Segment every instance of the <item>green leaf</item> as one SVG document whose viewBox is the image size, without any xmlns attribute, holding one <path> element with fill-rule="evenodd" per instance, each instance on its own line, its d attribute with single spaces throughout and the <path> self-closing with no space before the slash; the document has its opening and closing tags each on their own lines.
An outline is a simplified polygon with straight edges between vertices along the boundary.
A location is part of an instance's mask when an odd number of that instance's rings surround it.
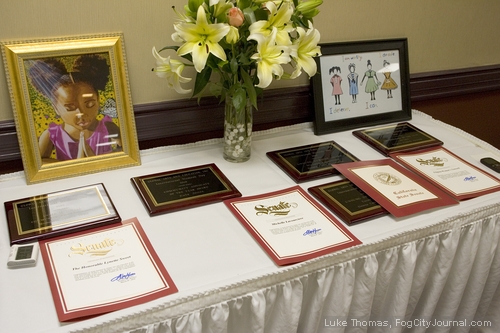
<svg viewBox="0 0 500 333">
<path fill-rule="evenodd" d="M 252 0 L 238 0 L 237 3 L 238 8 L 242 9 L 246 9 L 246 8 L 251 6 L 252 2 Z"/>
<path fill-rule="evenodd" d="M 237 58 L 238 58 L 238 63 L 239 61 L 240 65 L 245 66 L 250 65 L 252 63 L 252 59 L 247 56 L 248 55 L 241 53 L 243 54 L 239 54 Z"/>
<path fill-rule="evenodd" d="M 223 86 L 218 82 L 212 84 L 210 84 L 209 89 L 210 93 L 214 96 L 220 96 L 221 98 L 221 103 L 226 95 L 222 93 L 224 89 L 223 90 Z"/>
<path fill-rule="evenodd" d="M 268 12 L 264 9 L 260 8 L 260 9 L 255 10 L 254 15 L 257 21 L 258 20 L 267 20 L 268 18 Z"/>
<path fill-rule="evenodd" d="M 193 60 L 192 62 L 192 57 L 191 53 L 187 53 L 189 54 L 186 54 L 182 56 L 181 57 L 191 62 L 192 64 Z"/>
<path fill-rule="evenodd" d="M 212 69 L 208 66 L 206 66 L 201 72 L 196 75 L 196 78 L 193 93 L 193 97 L 197 95 L 203 91 L 210 79 L 212 73 Z"/>
<path fill-rule="evenodd" d="M 221 70 L 223 71 L 227 71 L 228 69 L 227 65 L 228 65 L 229 62 L 226 60 L 224 61 L 220 61 L 217 63 L 217 67 Z"/>
<path fill-rule="evenodd" d="M 204 0 L 188 0 L 188 6 L 189 10 L 195 13 L 196 13 L 200 5 L 201 6 L 203 4 Z"/>
<path fill-rule="evenodd" d="M 211 54 L 210 54 L 207 60 L 206 65 L 207 66 L 213 69 L 217 69 L 219 66 L 220 59 L 216 57 Z"/>
<path fill-rule="evenodd" d="M 235 108 L 237 112 L 241 112 L 244 108 L 246 104 L 246 93 L 244 89 L 240 88 L 241 89 L 236 90 L 232 97 L 233 105 Z"/>
<path fill-rule="evenodd" d="M 246 22 L 250 25 L 256 22 L 257 21 L 253 10 L 251 8 L 247 7 L 242 10 L 245 17 Z"/>
<path fill-rule="evenodd" d="M 238 71 L 239 65 L 239 64 L 236 58 L 234 56 L 231 60 L 230 64 L 231 72 L 234 75 L 236 75 Z"/>
<path fill-rule="evenodd" d="M 254 107 L 256 109 L 258 109 L 257 104 L 257 93 L 254 86 L 253 81 L 249 74 L 243 69 L 241 69 L 241 75 L 243 79 L 244 82 L 244 86 L 246 90 L 251 103 Z"/>
</svg>

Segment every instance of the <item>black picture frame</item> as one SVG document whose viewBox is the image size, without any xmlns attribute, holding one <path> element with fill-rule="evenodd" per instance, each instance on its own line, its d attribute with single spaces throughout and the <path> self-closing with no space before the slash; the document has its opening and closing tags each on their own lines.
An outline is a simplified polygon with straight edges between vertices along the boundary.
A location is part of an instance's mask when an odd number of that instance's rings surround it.
<svg viewBox="0 0 500 333">
<path fill-rule="evenodd" d="M 409 82 L 408 42 L 406 38 L 397 38 L 393 39 L 347 42 L 321 44 L 322 56 L 315 59 L 319 71 L 311 80 L 311 88 L 313 95 L 315 113 L 314 126 L 314 134 L 319 135 L 393 122 L 399 122 L 411 119 L 411 108 Z"/>
</svg>

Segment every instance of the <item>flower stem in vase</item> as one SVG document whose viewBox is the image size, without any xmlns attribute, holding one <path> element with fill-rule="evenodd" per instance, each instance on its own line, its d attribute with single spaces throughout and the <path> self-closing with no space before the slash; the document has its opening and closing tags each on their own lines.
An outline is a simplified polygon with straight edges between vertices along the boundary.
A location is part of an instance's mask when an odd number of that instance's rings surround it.
<svg viewBox="0 0 500 333">
<path fill-rule="evenodd" d="M 248 161 L 251 155 L 252 127 L 253 120 L 252 116 L 253 108 L 249 100 L 241 110 L 237 110 L 234 106 L 231 97 L 226 97 L 225 104 L 224 137 L 224 150 L 223 155 L 224 159 L 230 162 L 238 163 Z"/>
</svg>

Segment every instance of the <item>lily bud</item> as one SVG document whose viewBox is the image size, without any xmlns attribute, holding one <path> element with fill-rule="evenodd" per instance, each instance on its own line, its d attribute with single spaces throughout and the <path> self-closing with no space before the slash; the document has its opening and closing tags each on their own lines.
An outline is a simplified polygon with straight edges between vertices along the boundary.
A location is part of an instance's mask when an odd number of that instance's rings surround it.
<svg viewBox="0 0 500 333">
<path fill-rule="evenodd" d="M 240 27 L 243 23 L 245 18 L 243 13 L 239 8 L 235 7 L 232 7 L 228 12 L 228 21 L 231 26 L 236 27 Z"/>
<path fill-rule="evenodd" d="M 240 37 L 239 33 L 238 28 L 234 27 L 235 26 L 230 26 L 229 32 L 227 33 L 226 38 L 227 43 L 232 44 L 233 44 L 237 43 Z"/>
<path fill-rule="evenodd" d="M 311 18 L 315 16 L 319 13 L 319 9 L 318 8 L 323 2 L 323 0 L 312 0 L 305 2 L 301 1 L 296 8 L 298 12 L 302 13 L 303 16 L 307 18 Z"/>
</svg>

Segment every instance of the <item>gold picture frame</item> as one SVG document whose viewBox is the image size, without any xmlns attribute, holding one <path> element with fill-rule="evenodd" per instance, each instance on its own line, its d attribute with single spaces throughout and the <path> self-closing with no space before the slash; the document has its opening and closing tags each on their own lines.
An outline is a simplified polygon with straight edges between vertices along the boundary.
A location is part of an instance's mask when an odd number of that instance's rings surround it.
<svg viewBox="0 0 500 333">
<path fill-rule="evenodd" d="M 24 41 L 2 42 L 1 46 L 22 159 L 27 183 L 30 184 L 131 166 L 140 165 L 140 155 L 127 74 L 123 34 L 119 33 L 111 33 L 102 35 L 78 36 Z"/>
</svg>

